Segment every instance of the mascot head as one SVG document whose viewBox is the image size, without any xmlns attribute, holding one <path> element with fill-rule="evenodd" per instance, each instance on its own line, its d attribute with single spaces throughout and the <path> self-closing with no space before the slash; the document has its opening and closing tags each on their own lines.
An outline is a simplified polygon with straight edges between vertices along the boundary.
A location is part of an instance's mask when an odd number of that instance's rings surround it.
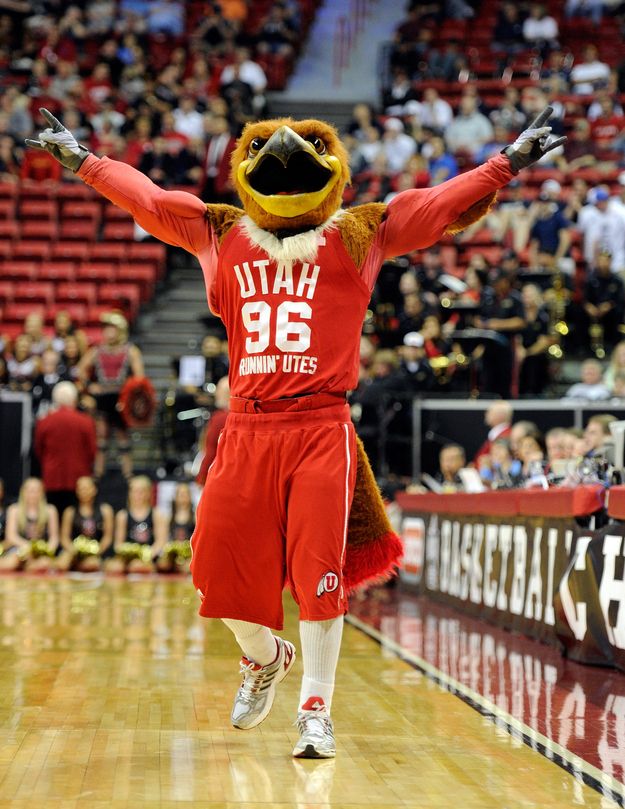
<svg viewBox="0 0 625 809">
<path fill-rule="evenodd" d="M 257 122 L 246 126 L 232 155 L 232 179 L 247 214 L 259 227 L 272 232 L 301 232 L 318 226 L 324 222 L 340 207 L 344 188 L 349 179 L 349 158 L 335 128 L 327 123 L 315 120 L 296 121 L 286 118 Z"/>
</svg>

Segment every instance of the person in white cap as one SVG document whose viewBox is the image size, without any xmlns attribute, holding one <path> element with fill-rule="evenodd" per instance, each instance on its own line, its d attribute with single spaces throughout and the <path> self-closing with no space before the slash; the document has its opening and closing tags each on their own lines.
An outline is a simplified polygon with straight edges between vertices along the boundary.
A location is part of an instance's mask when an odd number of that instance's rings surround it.
<svg viewBox="0 0 625 809">
<path fill-rule="evenodd" d="M 401 120 L 392 116 L 386 120 L 384 124 L 383 151 L 387 159 L 387 165 L 390 172 L 394 174 L 403 171 L 408 161 L 417 152 L 417 145 L 415 140 L 404 131 L 404 126 Z"/>
<path fill-rule="evenodd" d="M 598 254 L 602 250 L 608 250 L 612 256 L 612 271 L 619 273 L 625 272 L 625 214 L 618 210 L 609 209 L 608 205 L 610 198 L 609 192 L 605 187 L 601 186 L 589 191 L 589 203 L 583 207 L 578 216 L 577 227 L 583 235 L 583 248 L 584 258 L 590 268 L 594 268 Z"/>
</svg>

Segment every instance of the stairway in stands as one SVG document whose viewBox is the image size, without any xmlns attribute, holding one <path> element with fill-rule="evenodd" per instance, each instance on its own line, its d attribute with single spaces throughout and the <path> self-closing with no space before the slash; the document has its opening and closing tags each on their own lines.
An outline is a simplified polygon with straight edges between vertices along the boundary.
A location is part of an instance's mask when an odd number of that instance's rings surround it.
<svg viewBox="0 0 625 809">
<path fill-rule="evenodd" d="M 166 288 L 155 300 L 153 306 L 140 315 L 132 338 L 143 352 L 146 373 L 156 390 L 159 402 L 162 406 L 168 390 L 176 386 L 172 360 L 182 355 L 199 353 L 202 340 L 208 330 L 202 319 L 209 315 L 203 278 L 199 264 L 186 254 L 171 259 Z M 153 427 L 135 431 L 133 435 L 133 448 L 136 466 L 140 468 L 152 468 L 161 461 L 160 447 L 162 425 L 158 421 Z"/>
</svg>

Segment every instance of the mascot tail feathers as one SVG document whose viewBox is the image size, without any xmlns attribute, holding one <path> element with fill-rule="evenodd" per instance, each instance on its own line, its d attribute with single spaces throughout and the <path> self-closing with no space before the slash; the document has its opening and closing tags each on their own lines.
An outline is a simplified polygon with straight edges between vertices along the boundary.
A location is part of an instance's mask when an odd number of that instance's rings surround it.
<svg viewBox="0 0 625 809">
<path fill-rule="evenodd" d="M 343 571 L 345 588 L 349 592 L 364 586 L 388 580 L 395 572 L 403 553 L 403 544 L 391 527 L 381 495 L 361 441 L 357 437 L 357 472 L 355 489 L 349 519 L 346 553 Z"/>
<path fill-rule="evenodd" d="M 403 554 L 403 544 L 397 535 L 391 530 L 377 539 L 364 544 L 352 546 L 348 544 L 347 549 L 344 570 L 344 585 L 347 593 L 350 594 L 358 589 L 375 584 L 380 584 L 391 578 L 396 573 L 396 569 Z"/>
</svg>

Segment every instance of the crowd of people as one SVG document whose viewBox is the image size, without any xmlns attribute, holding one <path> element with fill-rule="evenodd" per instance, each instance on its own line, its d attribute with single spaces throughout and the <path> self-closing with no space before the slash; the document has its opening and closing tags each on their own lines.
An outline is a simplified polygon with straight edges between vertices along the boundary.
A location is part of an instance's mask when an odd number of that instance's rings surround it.
<svg viewBox="0 0 625 809">
<path fill-rule="evenodd" d="M 610 425 L 618 421 L 617 417 L 608 413 L 596 413 L 589 417 L 584 429 L 571 427 L 555 427 L 543 432 L 534 422 L 526 420 L 513 421 L 513 407 L 509 402 L 502 400 L 493 403 L 485 412 L 485 424 L 488 429 L 487 437 L 473 458 L 468 458 L 464 448 L 460 444 L 448 443 L 442 446 L 439 455 L 439 470 L 432 476 L 426 476 L 424 482 L 408 485 L 407 492 L 422 493 L 429 490 L 445 493 L 469 490 L 473 491 L 558 486 L 572 486 L 582 483 L 601 483 L 607 486 L 614 482 L 614 439 Z M 468 466 L 479 471 L 479 484 L 461 474 Z"/>
<path fill-rule="evenodd" d="M 9 505 L 4 504 L 4 486 L 0 479 L 0 571 L 9 572 L 18 571 L 41 572 L 51 570 L 89 572 L 104 571 L 112 574 L 135 573 L 187 573 L 191 554 L 190 541 L 195 522 L 192 492 L 188 483 L 179 483 L 176 487 L 169 514 L 153 505 L 154 487 L 150 478 L 142 475 L 132 477 L 129 482 L 127 505 L 115 513 L 112 506 L 98 497 L 98 485 L 92 476 L 82 475 L 77 478 L 71 501 L 63 508 L 54 506 L 42 480 L 36 477 L 27 478 L 21 486 L 17 501 Z"/>
</svg>

